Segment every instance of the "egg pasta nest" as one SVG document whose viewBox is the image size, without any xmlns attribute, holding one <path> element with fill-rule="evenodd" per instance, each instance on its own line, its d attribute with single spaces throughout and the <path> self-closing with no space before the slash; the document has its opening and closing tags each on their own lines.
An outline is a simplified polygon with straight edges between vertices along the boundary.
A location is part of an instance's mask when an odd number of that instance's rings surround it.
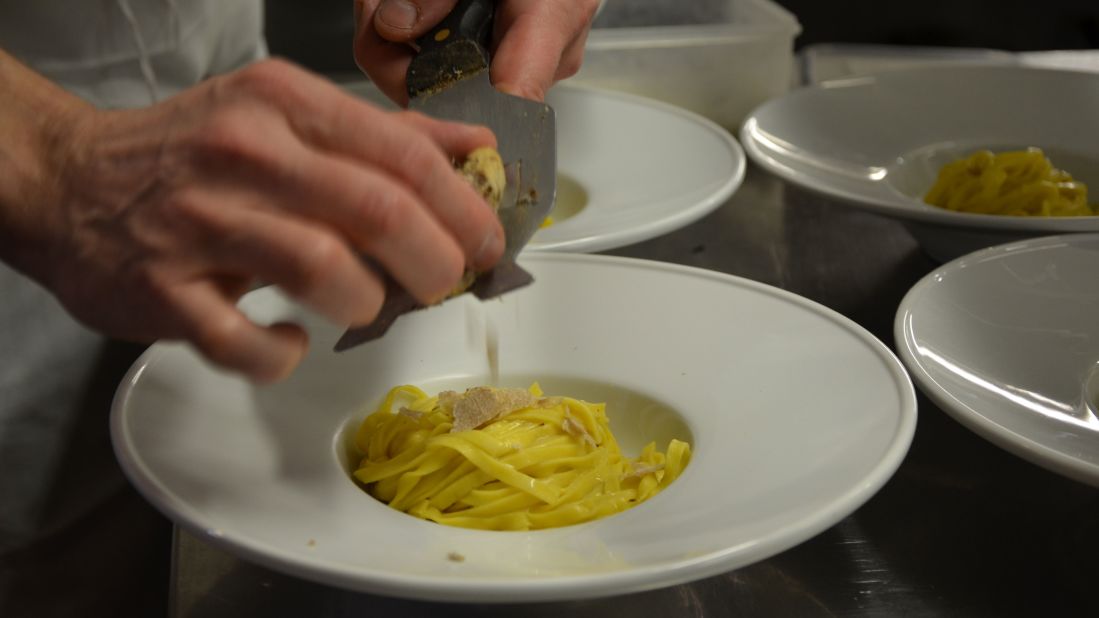
<svg viewBox="0 0 1099 618">
<path fill-rule="evenodd" d="M 977 151 L 968 157 L 943 166 L 935 184 L 923 198 L 926 203 L 950 210 L 972 213 L 1020 216 L 1091 216 L 1097 214 L 1095 206 L 1088 205 L 1086 184 L 1076 180 L 1068 173 L 1055 167 L 1040 149 L 1029 148 L 1025 150 L 996 153 L 986 150 Z"/>
<path fill-rule="evenodd" d="M 353 474 L 371 495 L 395 509 L 442 524 L 470 528 L 498 530 L 534 530 L 576 524 L 623 511 L 655 495 L 674 481 L 688 464 L 691 452 L 688 443 L 673 439 L 662 453 L 650 442 L 635 459 L 623 455 L 611 431 L 604 405 L 565 397 L 546 397 L 536 383 L 529 389 L 494 389 L 482 386 L 460 394 L 447 391 L 431 397 L 417 387 L 406 385 L 393 388 L 375 411 L 362 422 L 354 442 L 362 461 Z"/>
</svg>

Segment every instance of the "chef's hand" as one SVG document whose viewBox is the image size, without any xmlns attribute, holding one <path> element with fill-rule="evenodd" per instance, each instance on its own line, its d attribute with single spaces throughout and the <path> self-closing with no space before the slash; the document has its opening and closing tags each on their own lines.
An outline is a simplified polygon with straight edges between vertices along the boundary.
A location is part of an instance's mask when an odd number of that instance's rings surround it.
<svg viewBox="0 0 1099 618">
<path fill-rule="evenodd" d="M 498 89 L 518 96 L 541 101 L 550 87 L 557 81 L 573 75 L 579 70 L 590 25 L 600 0 L 499 0 L 496 6 L 493 61 L 491 68 L 491 80 Z M 359 65 L 387 96 L 401 104 L 407 103 L 405 75 L 413 51 L 408 43 L 423 35 L 451 11 L 457 0 L 354 0 L 356 30 L 354 53 Z"/>
<path fill-rule="evenodd" d="M 69 96 L 0 52 L 0 92 L 25 92 L 42 100 L 0 109 L 0 136 L 30 145 L 22 158 L 0 148 L 0 169 L 15 173 L 0 184 L 0 256 L 49 287 L 74 316 L 102 333 L 129 340 L 178 339 L 188 341 L 212 361 L 265 382 L 284 378 L 305 354 L 306 334 L 292 324 L 253 324 L 234 304 L 257 280 L 274 284 L 339 324 L 365 324 L 376 316 L 385 295 L 382 281 L 357 255 L 368 254 L 421 302 L 439 301 L 457 284 L 465 267 L 489 268 L 504 251 L 503 231 L 489 206 L 452 168 L 450 158 L 496 142 L 487 128 L 440 122 L 412 112 L 385 112 L 288 63 L 270 60 L 206 82 L 170 100 L 143 110 L 99 111 Z M 20 90 L 8 90 L 13 65 L 25 72 Z"/>
</svg>

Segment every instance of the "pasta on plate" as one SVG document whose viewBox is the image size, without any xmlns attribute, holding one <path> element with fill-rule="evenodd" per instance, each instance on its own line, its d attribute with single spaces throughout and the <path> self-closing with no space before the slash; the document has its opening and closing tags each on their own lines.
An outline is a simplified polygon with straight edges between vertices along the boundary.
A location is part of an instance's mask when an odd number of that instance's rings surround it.
<svg viewBox="0 0 1099 618">
<path fill-rule="evenodd" d="M 1023 216 L 1089 216 L 1099 214 L 1087 201 L 1087 187 L 1066 172 L 1056 168 L 1040 149 L 1030 148 L 1025 150 L 994 153 L 988 150 L 977 151 L 968 157 L 943 166 L 936 182 L 923 199 L 926 203 L 950 210 L 972 213 Z"/>
<path fill-rule="evenodd" d="M 546 397 L 536 383 L 528 389 L 472 388 L 461 394 L 447 390 L 433 397 L 413 385 L 393 387 L 375 411 L 361 423 L 354 442 L 361 460 L 353 474 L 369 494 L 393 508 L 440 524 L 491 530 L 536 530 L 580 523 L 623 511 L 657 494 L 677 478 L 690 461 L 690 445 L 674 438 L 663 453 L 650 442 L 635 459 L 624 456 L 611 431 L 604 404 L 590 403 L 567 397 Z"/>
</svg>

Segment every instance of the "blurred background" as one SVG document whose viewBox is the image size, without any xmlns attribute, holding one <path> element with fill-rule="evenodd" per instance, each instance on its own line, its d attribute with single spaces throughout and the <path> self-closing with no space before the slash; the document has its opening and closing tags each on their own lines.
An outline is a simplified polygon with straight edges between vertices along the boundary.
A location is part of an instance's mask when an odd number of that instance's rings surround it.
<svg viewBox="0 0 1099 618">
<path fill-rule="evenodd" d="M 840 3 L 817 0 L 775 0 L 798 18 L 803 30 L 794 43 L 797 49 L 820 43 L 852 43 L 992 48 L 1013 51 L 1099 48 L 1099 0 L 921 0 L 846 0 Z M 267 0 L 267 34 L 272 51 L 323 73 L 342 74 L 357 71 L 351 56 L 352 25 L 352 0 Z M 669 23 L 678 12 L 682 21 L 697 23 L 726 11 L 727 0 L 608 0 L 608 9 L 596 25 L 617 25 L 628 14 L 645 13 L 644 7 L 651 6 L 660 19 Z M 685 4 L 692 14 L 683 14 Z"/>
</svg>

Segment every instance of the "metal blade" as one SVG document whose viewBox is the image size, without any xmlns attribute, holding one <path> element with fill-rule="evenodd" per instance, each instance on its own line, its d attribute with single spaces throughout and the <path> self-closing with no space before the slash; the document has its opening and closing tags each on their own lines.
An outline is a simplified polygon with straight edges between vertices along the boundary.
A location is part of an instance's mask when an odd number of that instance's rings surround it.
<svg viewBox="0 0 1099 618">
<path fill-rule="evenodd" d="M 400 316 L 410 312 L 425 308 L 393 280 L 387 278 L 386 297 L 382 307 L 374 321 L 365 326 L 348 328 L 333 348 L 337 353 L 381 337 L 385 334 Z M 512 260 L 501 261 L 493 270 L 479 275 L 470 288 L 465 293 L 473 293 L 479 300 L 486 300 L 525 286 L 533 282 L 533 277 Z"/>
<path fill-rule="evenodd" d="M 515 208 L 501 207 L 499 214 L 508 241 L 504 259 L 515 258 L 537 230 L 551 210 L 556 194 L 556 134 L 554 110 L 546 104 L 502 93 L 491 86 L 488 70 L 455 82 L 447 88 L 413 99 L 409 107 L 437 118 L 485 125 L 496 134 L 501 159 L 520 163 L 522 171 Z"/>
<path fill-rule="evenodd" d="M 511 162 L 506 168 L 508 182 L 498 213 L 506 238 L 505 252 L 497 266 L 491 271 L 479 275 L 470 289 L 480 300 L 491 298 L 531 283 L 534 279 L 514 262 L 517 256 L 550 212 L 556 196 L 556 134 L 554 110 L 547 105 L 500 92 L 490 84 L 488 69 L 453 82 L 445 88 L 413 99 L 409 107 L 440 119 L 487 125 L 495 134 L 501 159 Z M 349 329 L 336 344 L 335 351 L 342 351 L 384 335 L 400 315 L 423 307 L 395 282 L 387 278 L 386 299 L 377 318 L 369 325 Z"/>
<path fill-rule="evenodd" d="M 383 336 L 400 316 L 424 307 L 390 277 L 386 277 L 387 289 L 383 305 L 374 321 L 365 326 L 349 328 L 335 345 L 334 350 L 340 352 Z M 509 258 L 502 260 L 490 271 L 478 274 L 474 282 L 466 292 L 472 293 L 480 300 L 490 299 L 533 282 L 533 277 Z M 521 168 L 518 162 L 505 165 L 506 184 L 501 200 L 501 211 L 507 208 L 515 209 L 518 201 L 522 175 Z"/>
</svg>

